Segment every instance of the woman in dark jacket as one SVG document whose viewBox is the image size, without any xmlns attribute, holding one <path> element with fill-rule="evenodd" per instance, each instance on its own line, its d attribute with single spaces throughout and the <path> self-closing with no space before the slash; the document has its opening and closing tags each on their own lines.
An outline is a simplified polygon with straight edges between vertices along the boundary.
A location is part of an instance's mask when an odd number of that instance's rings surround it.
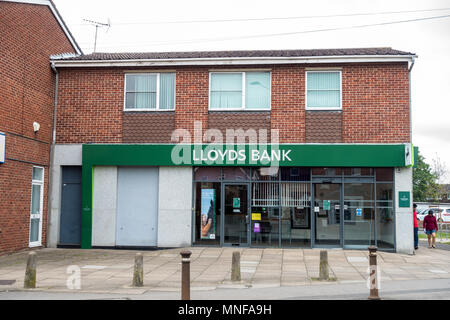
<svg viewBox="0 0 450 320">
<path fill-rule="evenodd" d="M 433 214 L 433 210 L 429 210 L 427 215 L 424 219 L 423 223 L 423 227 L 427 235 L 428 239 L 428 247 L 431 248 L 436 248 L 435 246 L 436 232 L 438 231 L 438 227 L 437 223 L 436 218 Z"/>
</svg>

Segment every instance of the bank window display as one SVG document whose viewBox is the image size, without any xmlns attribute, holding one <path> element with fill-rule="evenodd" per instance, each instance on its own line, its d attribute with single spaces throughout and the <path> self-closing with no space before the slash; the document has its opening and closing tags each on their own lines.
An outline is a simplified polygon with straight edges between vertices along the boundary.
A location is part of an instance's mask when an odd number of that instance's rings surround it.
<svg viewBox="0 0 450 320">
<path fill-rule="evenodd" d="M 143 73 L 139 74 L 125 74 L 125 111 L 161 111 L 174 110 L 175 106 L 175 73 Z"/>
<path fill-rule="evenodd" d="M 313 110 L 318 110 L 341 109 L 341 71 L 306 71 L 306 109 Z"/>
<path fill-rule="evenodd" d="M 210 97 L 209 108 L 212 110 L 270 110 L 270 72 L 212 72 L 210 75 Z"/>
<path fill-rule="evenodd" d="M 221 213 L 221 184 L 212 182 L 196 182 L 194 190 L 195 208 L 195 222 L 194 235 L 195 243 L 204 244 L 214 244 L 218 245 L 220 243 L 221 221 L 220 217 Z"/>
<path fill-rule="evenodd" d="M 308 247 L 315 246 L 350 247 L 361 248 L 377 244 L 380 248 L 389 250 L 395 247 L 393 172 L 393 168 L 312 168 L 290 167 L 275 168 L 267 167 L 194 167 L 195 236 L 194 244 L 259 246 L 264 247 Z"/>
</svg>

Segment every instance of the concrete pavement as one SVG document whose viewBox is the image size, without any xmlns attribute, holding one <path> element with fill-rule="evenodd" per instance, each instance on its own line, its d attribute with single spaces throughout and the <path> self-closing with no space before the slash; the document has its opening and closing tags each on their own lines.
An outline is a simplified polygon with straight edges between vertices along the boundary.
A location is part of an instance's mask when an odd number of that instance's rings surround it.
<svg viewBox="0 0 450 320">
<path fill-rule="evenodd" d="M 180 248 L 163 250 L 141 251 L 144 258 L 144 287 L 134 288 L 130 286 L 132 281 L 134 257 L 137 251 L 129 250 L 107 250 L 57 249 L 48 248 L 37 250 L 37 289 L 22 289 L 28 252 L 23 252 L 0 257 L 0 291 L 8 290 L 57 292 L 96 294 L 141 295 L 171 293 L 176 295 L 180 292 L 181 276 L 181 265 Z M 279 288 L 286 290 L 290 287 L 355 285 L 364 288 L 368 274 L 368 251 L 334 249 L 328 251 L 330 270 L 330 276 L 338 279 L 333 282 L 321 282 L 313 280 L 319 276 L 319 257 L 320 249 L 220 248 L 192 247 L 191 266 L 191 285 L 192 295 L 229 289 L 262 289 L 273 290 Z M 380 268 L 382 284 L 402 280 L 406 281 L 450 279 L 450 251 L 421 247 L 414 256 L 394 253 L 378 252 L 378 264 Z M 242 283 L 230 282 L 232 251 L 241 251 L 241 267 Z M 81 275 L 81 289 L 69 289 L 67 284 L 69 277 L 73 276 L 73 270 L 78 270 Z M 4 280 L 15 280 L 14 284 L 5 284 Z"/>
</svg>

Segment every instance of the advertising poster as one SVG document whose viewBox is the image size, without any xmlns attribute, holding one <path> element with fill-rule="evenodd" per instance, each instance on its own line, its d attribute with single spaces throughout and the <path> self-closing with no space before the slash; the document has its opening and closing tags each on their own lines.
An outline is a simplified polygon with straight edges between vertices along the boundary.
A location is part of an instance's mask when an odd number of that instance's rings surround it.
<svg viewBox="0 0 450 320">
<path fill-rule="evenodd" d="M 201 192 L 201 239 L 215 239 L 215 189 L 202 189 Z"/>
</svg>

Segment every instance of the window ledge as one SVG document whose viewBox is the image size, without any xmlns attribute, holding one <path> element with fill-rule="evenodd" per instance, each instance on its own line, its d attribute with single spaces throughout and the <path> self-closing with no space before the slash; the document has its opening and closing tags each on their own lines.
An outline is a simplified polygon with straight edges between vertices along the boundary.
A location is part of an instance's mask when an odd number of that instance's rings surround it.
<svg viewBox="0 0 450 320">
<path fill-rule="evenodd" d="M 271 112 L 271 109 L 244 109 L 238 108 L 240 109 L 208 109 L 208 112 Z"/>
<path fill-rule="evenodd" d="M 321 107 L 316 107 L 314 108 L 305 108 L 306 111 L 342 111 L 342 108 L 337 108 Z"/>
<path fill-rule="evenodd" d="M 162 109 L 124 109 L 123 112 L 175 112 L 175 109 L 166 109 L 168 110 Z"/>
</svg>

